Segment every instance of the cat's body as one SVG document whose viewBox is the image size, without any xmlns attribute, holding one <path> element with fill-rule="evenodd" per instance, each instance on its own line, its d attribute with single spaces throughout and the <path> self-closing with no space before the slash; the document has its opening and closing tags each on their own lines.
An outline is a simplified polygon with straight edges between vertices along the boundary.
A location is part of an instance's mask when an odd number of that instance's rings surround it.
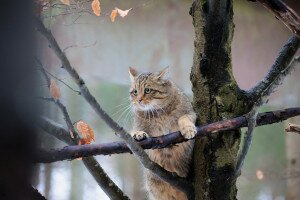
<svg viewBox="0 0 300 200">
<path fill-rule="evenodd" d="M 194 137 L 196 131 L 194 123 L 195 123 L 196 117 L 191 104 L 187 97 L 178 89 L 174 83 L 169 80 L 162 78 L 165 73 L 165 70 L 157 74 L 151 73 L 137 75 L 136 71 L 132 69 L 130 72 L 132 80 L 131 89 L 131 100 L 134 105 L 134 127 L 131 135 L 138 140 L 148 137 L 160 136 L 172 132 L 180 130 L 185 138 L 189 138 Z M 147 150 L 150 159 L 157 163 L 168 171 L 175 172 L 182 177 L 187 177 L 193 148 L 193 141 L 191 140 L 168 148 L 152 150 Z M 171 186 L 146 169 L 146 187 L 149 192 L 149 198 L 152 200 L 185 200 L 187 199 L 184 193 Z"/>
</svg>

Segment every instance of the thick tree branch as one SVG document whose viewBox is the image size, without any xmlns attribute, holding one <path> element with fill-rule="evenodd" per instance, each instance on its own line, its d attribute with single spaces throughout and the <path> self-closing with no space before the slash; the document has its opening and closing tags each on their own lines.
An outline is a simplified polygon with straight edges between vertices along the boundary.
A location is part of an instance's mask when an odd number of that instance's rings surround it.
<svg viewBox="0 0 300 200">
<path fill-rule="evenodd" d="M 300 18 L 298 14 L 292 9 L 286 5 L 286 4 L 279 0 L 256 0 L 261 3 L 268 9 L 280 20 L 295 34 L 299 37 L 300 37 Z M 254 0 L 249 0 L 252 1 L 256 1 Z"/>
<path fill-rule="evenodd" d="M 251 89 L 249 90 L 249 94 L 250 94 L 254 102 L 256 102 L 262 95 L 272 84 L 274 85 L 280 84 L 283 77 L 284 78 L 287 74 L 287 72 L 289 72 L 300 62 L 299 57 L 294 59 L 292 63 L 291 62 L 291 61 L 299 48 L 300 44 L 300 39 L 293 35 L 283 47 L 280 52 L 275 62 L 268 73 L 263 80 L 262 80 L 255 86 Z M 274 84 L 273 84 L 275 80 L 278 83 Z M 274 90 L 268 90 L 271 92 Z"/>
<path fill-rule="evenodd" d="M 244 138 L 244 142 L 240 153 L 237 162 L 235 171 L 233 177 L 231 177 L 231 181 L 240 175 L 243 164 L 252 142 L 252 135 L 254 131 L 256 124 L 256 119 L 258 110 L 262 105 L 266 103 L 268 98 L 273 91 L 278 87 L 286 76 L 291 73 L 291 72 L 298 63 L 299 65 L 299 58 L 295 58 L 292 62 L 288 64 L 285 68 L 278 73 L 273 76 L 269 77 L 271 70 L 265 78 L 265 82 L 261 81 L 261 87 L 256 94 L 258 99 L 257 99 L 248 115 L 249 120 L 248 121 L 248 129 L 245 134 Z M 294 53 L 296 52 L 299 47 L 300 41 L 297 37 L 293 37 L 289 40 L 288 44 L 283 47 L 287 51 L 281 51 L 279 57 L 285 57 L 281 55 L 288 51 L 289 43 L 293 43 L 298 44 L 296 48 L 290 47 Z M 281 67 L 285 65 L 289 59 L 287 57 L 287 61 L 282 59 L 276 60 L 274 65 L 272 66 L 273 71 L 278 71 Z M 277 64 L 281 63 L 281 65 Z"/>
<path fill-rule="evenodd" d="M 71 146 L 65 147 L 61 149 L 55 149 L 53 150 L 40 152 L 37 156 L 36 162 L 53 162 L 61 160 L 70 159 L 74 159 L 80 157 L 84 157 L 94 155 L 107 155 L 125 153 L 131 153 L 130 149 L 127 147 L 126 143 L 122 142 L 113 142 L 111 143 L 95 144 L 75 146 Z M 197 127 L 197 137 L 202 137 L 210 134 L 227 130 L 237 129 L 243 127 L 247 127 L 248 125 L 247 116 L 242 116 L 235 118 L 221 121 L 199 127 Z M 277 123 L 290 118 L 296 116 L 300 115 L 300 107 L 296 108 L 291 108 L 269 112 L 261 113 L 257 115 L 256 124 L 257 126 L 261 126 L 269 124 Z M 180 132 L 175 132 L 169 134 L 158 137 L 148 138 L 146 140 L 139 142 L 142 148 L 147 149 L 153 149 L 170 147 L 172 145 L 186 141 L 181 135 Z M 45 131 L 57 137 L 69 137 L 68 131 L 61 126 L 49 119 L 43 117 L 40 124 L 41 128 Z"/>
<path fill-rule="evenodd" d="M 123 139 L 127 144 L 130 149 L 139 159 L 143 166 L 158 176 L 172 185 L 185 192 L 188 197 L 192 199 L 193 193 L 192 184 L 184 178 L 180 177 L 174 172 L 169 172 L 150 159 L 143 149 L 130 135 L 127 131 L 120 126 L 102 109 L 100 105 L 95 98 L 89 91 L 84 82 L 77 72 L 71 65 L 68 59 L 65 54 L 59 46 L 52 34 L 44 25 L 39 19 L 36 19 L 36 24 L 39 31 L 48 41 L 51 47 L 55 53 L 62 63 L 63 67 L 70 75 L 74 81 L 78 86 L 82 95 L 95 111 L 99 117 L 101 117 L 105 123 L 115 131 L 119 137 Z"/>
<path fill-rule="evenodd" d="M 83 159 L 83 163 L 95 179 L 98 184 L 103 190 L 111 199 L 122 200 L 130 200 L 121 190 L 108 176 L 104 170 L 96 160 L 96 159 L 92 157 L 88 157 Z M 68 128 L 68 130 L 62 129 L 61 126 L 56 126 L 58 127 L 51 126 L 51 121 L 45 119 L 39 120 L 43 128 L 47 127 L 51 129 L 57 130 L 57 133 L 53 135 L 70 145 L 78 144 L 80 138 L 79 134 L 75 130 L 67 110 L 65 106 L 61 102 L 59 99 L 55 100 L 52 98 L 48 98 L 53 102 L 59 107 L 62 112 Z M 38 59 L 37 61 L 39 64 L 40 69 L 45 79 L 46 79 L 48 88 L 50 89 L 50 80 L 47 73 Z M 73 136 L 74 138 L 71 137 L 71 131 Z"/>
</svg>

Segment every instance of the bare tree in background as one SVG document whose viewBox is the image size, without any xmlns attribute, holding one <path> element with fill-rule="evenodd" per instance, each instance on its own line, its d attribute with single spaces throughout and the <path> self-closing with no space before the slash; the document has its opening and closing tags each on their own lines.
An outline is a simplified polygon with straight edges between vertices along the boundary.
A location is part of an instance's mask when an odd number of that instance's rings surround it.
<svg viewBox="0 0 300 200">
<path fill-rule="evenodd" d="M 236 199 L 237 194 L 236 179 L 240 175 L 244 160 L 251 145 L 252 135 L 255 126 L 275 123 L 300 114 L 300 108 L 294 108 L 259 114 L 257 112 L 259 107 L 266 103 L 270 94 L 299 63 L 299 58 L 294 58 L 300 44 L 300 18 L 294 11 L 279 0 L 258 0 L 289 28 L 294 33 L 281 50 L 276 60 L 265 78 L 254 87 L 248 91 L 241 90 L 237 84 L 232 74 L 231 55 L 231 44 L 234 31 L 233 16 L 233 0 L 195 0 L 192 4 L 190 12 L 195 30 L 195 42 L 193 64 L 191 71 L 191 79 L 194 96 L 193 104 L 198 117 L 196 143 L 194 149 L 193 165 L 191 169 L 191 176 L 187 178 L 180 177 L 175 173 L 169 172 L 150 160 L 144 149 L 164 148 L 177 143 L 185 141 L 179 132 L 174 133 L 156 138 L 149 138 L 141 142 L 137 142 L 118 124 L 105 112 L 86 86 L 85 82 L 73 67 L 54 37 L 39 18 L 35 18 L 37 30 L 47 39 L 51 48 L 60 60 L 63 68 L 67 71 L 79 88 L 79 93 L 95 111 L 98 116 L 110 127 L 115 131 L 117 136 L 125 141 L 106 144 L 95 144 L 77 145 L 81 139 L 74 127 L 73 122 L 66 107 L 61 102 L 58 95 L 43 99 L 55 103 L 61 110 L 67 125 L 67 129 L 47 118 L 41 117 L 40 127 L 47 132 L 70 145 L 62 149 L 50 150 L 41 150 L 37 153 L 36 162 L 51 162 L 82 157 L 85 165 L 100 186 L 111 199 L 129 199 L 107 175 L 92 155 L 104 155 L 129 152 L 133 153 L 145 168 L 184 192 L 190 200 Z M 51 85 L 49 75 L 42 66 L 42 62 L 37 61 L 51 91 Z M 249 127 L 244 136 L 244 141 L 240 145 L 241 137 L 240 127 Z"/>
</svg>

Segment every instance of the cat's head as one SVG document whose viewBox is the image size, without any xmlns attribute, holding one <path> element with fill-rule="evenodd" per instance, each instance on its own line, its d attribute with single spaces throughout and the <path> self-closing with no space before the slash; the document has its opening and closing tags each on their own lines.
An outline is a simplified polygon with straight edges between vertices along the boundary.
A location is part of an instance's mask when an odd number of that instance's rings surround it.
<svg viewBox="0 0 300 200">
<path fill-rule="evenodd" d="M 148 73 L 138 73 L 134 68 L 130 67 L 129 69 L 129 73 L 131 81 L 131 85 L 129 93 L 130 93 L 130 99 L 134 109 L 141 111 L 156 110 L 163 109 L 170 101 L 170 97 L 172 93 L 172 85 L 170 81 L 165 77 L 168 72 L 168 67 L 158 72 Z"/>
</svg>

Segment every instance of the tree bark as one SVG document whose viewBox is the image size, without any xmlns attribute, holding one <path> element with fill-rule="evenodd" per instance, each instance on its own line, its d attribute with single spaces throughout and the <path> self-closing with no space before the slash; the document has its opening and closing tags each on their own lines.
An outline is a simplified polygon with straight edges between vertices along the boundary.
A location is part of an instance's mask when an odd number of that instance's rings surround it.
<svg viewBox="0 0 300 200">
<path fill-rule="evenodd" d="M 203 0 L 196 0 L 192 5 L 190 12 L 193 18 L 193 23 L 195 30 L 194 53 L 192 70 L 190 76 L 194 95 L 193 104 L 198 117 L 197 125 L 201 125 L 233 117 L 244 114 L 250 111 L 251 107 L 249 99 L 244 91 L 240 90 L 232 74 L 231 55 L 231 43 L 234 30 L 232 0 L 223 1 L 219 0 L 213 0 L 209 1 Z M 235 130 L 231 131 L 224 131 L 205 138 L 196 139 L 194 150 L 193 163 L 193 172 L 195 195 L 195 200 L 230 199 L 236 199 L 237 190 L 235 181 L 228 181 L 230 175 L 234 173 L 235 165 L 239 147 L 240 139 L 240 130 Z"/>
<path fill-rule="evenodd" d="M 291 62 L 300 44 L 300 39 L 296 36 L 291 37 L 287 43 L 282 49 L 266 77 L 251 90 L 246 92 L 239 88 L 232 74 L 231 55 L 231 46 L 234 29 L 232 0 L 195 0 L 192 5 L 190 13 L 193 18 L 193 23 L 195 30 L 194 51 L 193 64 L 190 77 L 192 84 L 192 89 L 194 94 L 193 105 L 198 117 L 197 121 L 197 125 L 202 125 L 229 118 L 249 113 L 253 107 L 261 106 L 267 98 L 282 81 L 284 77 L 290 73 L 294 66 Z M 195 200 L 232 199 L 236 199 L 237 192 L 236 179 L 231 176 L 236 173 L 236 162 L 241 136 L 239 129 L 219 132 L 204 138 L 196 138 L 194 150 L 192 171 L 191 176 L 193 179 L 195 195 Z"/>
</svg>

